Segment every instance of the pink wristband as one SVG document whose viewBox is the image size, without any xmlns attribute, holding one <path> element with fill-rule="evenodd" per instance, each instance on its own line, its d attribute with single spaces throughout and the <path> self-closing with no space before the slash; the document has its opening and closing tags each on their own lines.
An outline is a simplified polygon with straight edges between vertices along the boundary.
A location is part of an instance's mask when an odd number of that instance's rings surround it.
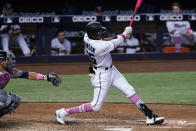
<svg viewBox="0 0 196 131">
<path fill-rule="evenodd" d="M 37 74 L 36 79 L 37 80 L 43 80 L 44 75 L 42 74 Z"/>
<path fill-rule="evenodd" d="M 122 36 L 125 41 L 126 39 L 126 38 L 124 34 L 120 34 L 120 36 Z"/>
</svg>

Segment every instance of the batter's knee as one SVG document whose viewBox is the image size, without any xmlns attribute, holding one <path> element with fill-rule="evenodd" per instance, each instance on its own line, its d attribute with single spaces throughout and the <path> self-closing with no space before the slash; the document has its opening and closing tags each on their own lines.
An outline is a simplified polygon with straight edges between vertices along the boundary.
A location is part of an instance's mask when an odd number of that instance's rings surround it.
<svg viewBox="0 0 196 131">
<path fill-rule="evenodd" d="M 135 94 L 136 92 L 134 88 L 130 85 L 126 87 L 128 88 L 125 89 L 125 91 L 122 92 L 127 96 L 125 97 L 129 97 Z"/>
</svg>

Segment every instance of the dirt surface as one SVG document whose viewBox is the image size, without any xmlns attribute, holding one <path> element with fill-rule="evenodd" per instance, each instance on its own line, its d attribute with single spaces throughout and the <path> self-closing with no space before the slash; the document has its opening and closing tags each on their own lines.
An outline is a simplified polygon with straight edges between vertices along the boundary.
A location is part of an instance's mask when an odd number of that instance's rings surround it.
<svg viewBox="0 0 196 131">
<path fill-rule="evenodd" d="M 155 125 L 147 126 L 145 123 L 145 118 L 141 112 L 137 109 L 135 105 L 131 104 L 110 104 L 108 103 L 104 104 L 102 109 L 98 112 L 77 114 L 71 115 L 67 117 L 66 121 L 66 125 L 60 125 L 56 122 L 54 113 L 56 109 L 59 109 L 64 107 L 66 108 L 76 106 L 81 104 L 79 103 L 23 103 L 17 110 L 15 114 L 6 116 L 1 119 L 2 121 L 0 125 L 0 130 L 14 130 L 12 131 L 21 130 L 33 130 L 46 131 L 50 130 L 83 131 L 96 131 L 105 130 L 111 128 L 115 129 L 116 128 L 122 128 L 118 130 L 124 131 L 125 129 L 140 130 L 154 131 L 158 129 L 159 130 L 184 130 L 182 131 L 191 130 L 196 130 L 196 106 L 172 105 L 158 105 L 160 104 L 147 105 L 153 110 L 160 115 L 165 117 L 166 121 L 161 125 Z"/>
<path fill-rule="evenodd" d="M 158 105 L 160 104 L 149 105 L 149 107 L 155 111 L 155 113 L 165 117 L 165 122 L 161 125 L 146 126 L 145 122 L 145 118 L 141 112 L 132 104 L 112 104 L 108 103 L 104 104 L 103 108 L 99 112 L 78 114 L 68 116 L 66 120 L 66 125 L 60 125 L 56 123 L 54 114 L 56 109 L 72 107 L 80 104 L 78 103 L 22 103 L 20 107 L 17 110 L 15 114 L 11 115 L 7 115 L 1 119 L 0 127 L 0 131 L 6 130 L 17 131 L 17 130 L 32 131 L 36 130 L 41 131 L 53 131 L 57 130 L 70 131 L 99 131 L 103 130 L 134 131 L 134 130 L 141 131 L 154 131 L 158 130 L 169 131 L 177 130 L 184 131 L 196 131 L 196 106 L 178 105 Z M 164 60 L 160 61 L 134 61 L 118 62 L 114 62 L 114 64 L 120 71 L 124 73 L 147 72 L 162 72 L 185 71 L 196 71 L 196 60 Z M 29 64 L 25 65 L 23 64 L 17 65 L 17 68 L 21 69 L 25 71 L 31 71 L 43 73 L 51 72 L 55 72 L 59 74 L 88 74 L 88 63 L 48 63 L 46 64 Z"/>
<path fill-rule="evenodd" d="M 113 63 L 117 68 L 120 72 L 125 73 L 147 72 L 164 72 L 183 71 L 196 71 L 196 59 L 191 59 L 193 60 L 164 60 L 144 61 L 133 61 L 115 62 Z M 52 72 L 56 72 L 58 74 L 87 74 L 88 72 L 88 67 L 89 63 L 45 63 L 41 64 L 18 64 L 16 68 L 21 69 L 25 71 L 33 71 L 37 72 L 46 73 L 50 71 Z"/>
</svg>

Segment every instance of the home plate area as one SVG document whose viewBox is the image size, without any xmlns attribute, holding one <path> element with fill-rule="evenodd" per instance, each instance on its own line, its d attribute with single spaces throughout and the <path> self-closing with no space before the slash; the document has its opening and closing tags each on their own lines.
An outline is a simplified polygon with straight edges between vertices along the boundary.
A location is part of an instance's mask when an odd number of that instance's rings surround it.
<svg viewBox="0 0 196 131">
<path fill-rule="evenodd" d="M 145 120 L 134 120 L 113 119 L 81 119 L 72 117 L 68 117 L 67 120 L 67 124 L 70 125 L 70 123 L 74 123 L 78 125 L 85 126 L 97 128 L 107 131 L 126 131 L 143 130 L 153 130 L 162 129 L 175 130 L 179 129 L 186 130 L 196 129 L 196 122 L 185 121 L 179 120 L 165 120 L 163 124 L 159 125 L 146 125 Z"/>
</svg>

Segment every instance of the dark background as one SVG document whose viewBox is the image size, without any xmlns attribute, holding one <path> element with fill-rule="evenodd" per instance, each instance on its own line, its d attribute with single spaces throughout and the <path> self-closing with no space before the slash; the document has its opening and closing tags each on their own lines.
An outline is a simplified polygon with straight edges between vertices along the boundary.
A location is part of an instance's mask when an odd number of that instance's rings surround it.
<svg viewBox="0 0 196 131">
<path fill-rule="evenodd" d="M 117 10 L 115 9 L 124 10 L 133 10 L 135 6 L 136 2 L 136 0 L 123 0 L 119 1 L 115 0 L 41 0 L 14 0 L 1 0 L 0 3 L 0 8 L 2 8 L 2 5 L 6 2 L 11 2 L 14 6 L 15 12 L 55 12 L 58 14 L 62 14 L 67 8 L 71 8 L 74 10 L 74 14 L 81 14 L 82 10 L 93 10 L 95 6 L 101 5 L 104 9 L 105 10 Z M 193 0 L 143 0 L 140 10 L 140 12 L 144 12 L 159 13 L 161 8 L 162 9 L 167 9 L 167 10 L 171 9 L 171 4 L 175 2 L 179 2 L 181 5 L 183 10 L 184 9 L 194 9 L 196 4 L 195 5 L 196 2 Z"/>
</svg>

